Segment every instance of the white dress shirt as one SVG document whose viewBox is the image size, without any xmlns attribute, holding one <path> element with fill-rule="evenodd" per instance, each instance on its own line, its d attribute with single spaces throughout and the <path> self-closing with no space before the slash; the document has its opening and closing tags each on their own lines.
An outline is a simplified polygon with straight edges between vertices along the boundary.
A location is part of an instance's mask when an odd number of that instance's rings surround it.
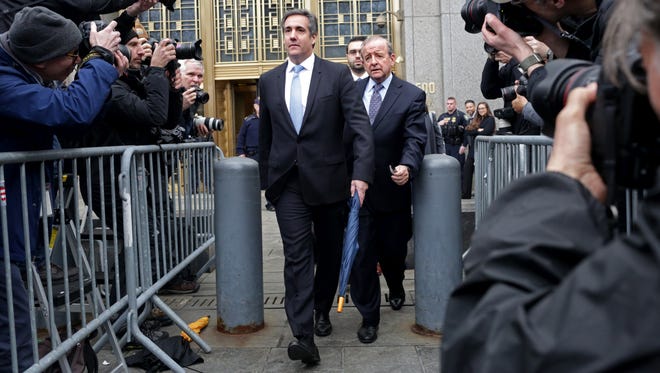
<svg viewBox="0 0 660 373">
<path fill-rule="evenodd" d="M 363 102 L 365 106 L 367 113 L 369 112 L 369 108 L 372 94 L 374 93 L 374 89 L 376 83 L 373 79 L 369 79 L 365 90 L 363 94 Z M 392 75 L 391 72 L 386 80 L 382 82 L 383 87 L 380 91 L 381 98 L 383 102 L 387 92 L 390 84 L 392 80 Z"/>
<path fill-rule="evenodd" d="M 306 110 L 306 105 L 311 82 L 312 72 L 315 60 L 315 55 L 313 54 L 301 63 L 304 68 L 299 74 L 303 112 Z M 294 63 L 288 60 L 286 71 L 285 92 L 285 98 L 287 107 L 290 111 L 290 100 L 291 84 L 294 73 L 293 72 Z"/>
</svg>

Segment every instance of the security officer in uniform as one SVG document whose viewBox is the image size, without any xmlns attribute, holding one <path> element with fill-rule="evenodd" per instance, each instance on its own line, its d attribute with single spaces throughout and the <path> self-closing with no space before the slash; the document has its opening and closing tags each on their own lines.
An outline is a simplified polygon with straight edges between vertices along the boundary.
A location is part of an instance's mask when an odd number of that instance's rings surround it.
<svg viewBox="0 0 660 373">
<path fill-rule="evenodd" d="M 254 113 L 245 118 L 238 134 L 236 152 L 237 156 L 250 158 L 258 162 L 258 153 L 259 113 L 259 98 L 256 98 L 253 103 Z"/>
<path fill-rule="evenodd" d="M 455 158 L 460 162 L 461 170 L 463 169 L 465 159 L 465 155 L 461 147 L 464 137 L 465 128 L 468 124 L 465 113 L 457 110 L 456 103 L 456 99 L 453 97 L 449 97 L 446 102 L 447 112 L 441 114 L 438 120 L 438 124 L 442 130 L 442 134 L 444 139 L 446 154 Z"/>
</svg>

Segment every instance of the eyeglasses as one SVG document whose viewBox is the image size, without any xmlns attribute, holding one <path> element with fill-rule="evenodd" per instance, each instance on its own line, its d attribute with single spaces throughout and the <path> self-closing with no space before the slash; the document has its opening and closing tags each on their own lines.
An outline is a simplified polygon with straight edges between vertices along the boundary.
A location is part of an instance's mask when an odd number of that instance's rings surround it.
<svg viewBox="0 0 660 373">
<path fill-rule="evenodd" d="M 78 58 L 79 56 L 79 52 L 76 48 L 76 50 L 72 51 L 66 53 L 65 56 L 68 57 L 72 58 L 74 60 Z"/>
</svg>

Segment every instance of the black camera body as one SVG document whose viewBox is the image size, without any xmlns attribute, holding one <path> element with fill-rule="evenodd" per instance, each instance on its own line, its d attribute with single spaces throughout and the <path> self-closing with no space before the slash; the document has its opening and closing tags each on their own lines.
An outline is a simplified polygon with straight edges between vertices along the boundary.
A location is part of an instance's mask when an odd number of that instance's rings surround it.
<svg viewBox="0 0 660 373">
<path fill-rule="evenodd" d="M 497 118 L 506 120 L 510 122 L 514 120 L 515 120 L 517 114 L 516 114 L 515 110 L 511 107 L 504 107 L 502 108 L 496 109 L 493 111 L 493 115 Z"/>
<path fill-rule="evenodd" d="M 194 86 L 196 95 L 195 102 L 197 104 L 205 104 L 209 101 L 210 97 L 209 94 L 202 89 L 198 86 Z"/>
<path fill-rule="evenodd" d="M 177 60 L 189 59 L 202 60 L 202 53 L 201 44 L 203 40 L 199 39 L 195 42 L 180 42 L 176 39 L 171 39 L 175 47 L 176 56 L 176 60 L 170 61 L 165 68 L 172 77 L 180 66 Z M 151 37 L 147 42 L 150 44 L 153 51 L 155 48 L 155 44 L 159 41 Z M 144 60 L 144 65 L 150 65 L 150 59 Z"/>
<path fill-rule="evenodd" d="M 523 74 L 518 80 L 519 85 L 514 85 L 501 88 L 501 94 L 504 101 L 512 101 L 517 98 L 517 95 L 523 96 L 527 97 L 527 92 L 528 80 Z"/>
<path fill-rule="evenodd" d="M 592 160 L 607 186 L 617 185 L 628 188 L 645 189 L 653 185 L 657 168 L 660 164 L 660 123 L 646 95 L 638 92 L 627 82 L 618 87 L 608 80 L 603 73 L 601 66 L 583 60 L 559 59 L 546 64 L 546 77 L 531 88 L 529 98 L 536 111 L 544 120 L 543 134 L 552 137 L 554 132 L 556 116 L 565 105 L 569 93 L 573 88 L 585 86 L 592 82 L 598 82 L 597 101 L 587 110 L 587 121 L 590 127 L 592 142 Z M 641 63 L 641 58 L 638 54 L 631 57 L 630 64 L 632 72 L 639 81 L 645 81 L 645 73 Z M 608 188 L 610 202 L 615 188 Z"/>
<path fill-rule="evenodd" d="M 174 11 L 174 2 L 175 4 L 176 0 L 159 0 L 158 2 L 162 3 L 169 11 Z"/>
<path fill-rule="evenodd" d="M 543 25 L 535 14 L 526 8 L 510 4 L 511 3 L 501 4 L 496 3 L 491 0 L 467 0 L 461 10 L 461 15 L 465 23 L 465 31 L 475 34 L 480 32 L 485 19 L 486 14 L 491 13 L 496 15 L 505 25 L 523 36 L 537 36 L 543 31 Z"/>
</svg>

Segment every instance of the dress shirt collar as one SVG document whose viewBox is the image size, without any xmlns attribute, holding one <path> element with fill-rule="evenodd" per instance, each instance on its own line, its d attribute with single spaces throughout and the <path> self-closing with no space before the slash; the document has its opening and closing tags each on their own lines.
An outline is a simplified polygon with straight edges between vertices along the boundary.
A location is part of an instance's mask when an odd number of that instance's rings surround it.
<svg viewBox="0 0 660 373">
<path fill-rule="evenodd" d="M 367 72 L 366 71 L 361 75 L 360 76 L 356 75 L 351 69 L 351 73 L 354 81 L 356 81 L 366 79 L 369 77 Z"/>
<path fill-rule="evenodd" d="M 315 56 L 313 53 L 312 55 L 303 61 L 300 65 L 304 67 L 303 71 L 307 71 L 312 72 L 315 61 Z M 296 64 L 294 63 L 289 59 L 287 59 L 288 62 L 286 70 L 287 73 L 291 73 L 293 68 Z"/>
<path fill-rule="evenodd" d="M 390 72 L 390 74 L 381 84 L 383 85 L 382 94 L 383 95 L 386 93 L 392 80 L 393 75 Z M 369 79 L 368 84 L 367 82 L 366 92 L 371 92 L 376 84 L 376 83 L 373 79 Z"/>
</svg>

